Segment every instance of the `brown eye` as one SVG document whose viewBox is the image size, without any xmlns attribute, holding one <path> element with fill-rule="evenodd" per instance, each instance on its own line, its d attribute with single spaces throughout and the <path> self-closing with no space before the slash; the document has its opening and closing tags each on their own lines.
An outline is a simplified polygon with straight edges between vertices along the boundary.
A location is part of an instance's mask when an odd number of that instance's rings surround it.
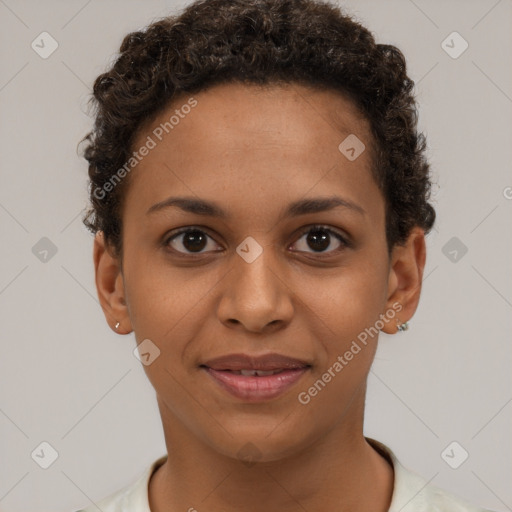
<svg viewBox="0 0 512 512">
<path fill-rule="evenodd" d="M 209 240 L 213 240 L 207 233 L 197 228 L 186 228 L 175 233 L 166 239 L 165 245 L 182 254 L 201 254 L 208 251 L 203 250 L 208 247 Z M 215 248 L 216 244 L 209 244 L 213 246 L 212 248 Z"/>
<path fill-rule="evenodd" d="M 321 254 L 326 253 L 335 253 L 349 245 L 345 238 L 335 231 L 323 226 L 313 226 L 302 232 L 301 238 L 294 244 L 295 246 L 299 245 L 299 252 L 309 252 Z M 311 251 L 307 251 L 307 247 L 311 249 Z M 331 247 L 334 243 L 334 248 Z"/>
</svg>

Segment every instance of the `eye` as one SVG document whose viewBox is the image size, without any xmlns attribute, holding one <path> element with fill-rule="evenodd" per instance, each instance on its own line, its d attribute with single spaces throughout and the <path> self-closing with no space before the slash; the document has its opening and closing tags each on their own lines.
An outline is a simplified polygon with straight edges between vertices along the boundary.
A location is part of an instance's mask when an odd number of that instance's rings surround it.
<svg viewBox="0 0 512 512">
<path fill-rule="evenodd" d="M 332 253 L 340 251 L 351 244 L 338 232 L 325 226 L 319 225 L 313 225 L 302 231 L 301 237 L 293 246 L 299 245 L 298 252 L 310 252 L 322 255 L 326 253 Z M 218 252 L 217 248 L 219 247 L 204 230 L 194 226 L 190 226 L 178 230 L 166 237 L 163 243 L 165 247 L 170 248 L 176 252 L 184 255 L 201 254 L 209 252 Z M 301 239 L 306 238 L 302 244 L 310 247 L 313 251 L 308 251 L 301 247 Z M 328 251 L 333 242 L 338 242 L 338 246 Z"/>
<path fill-rule="evenodd" d="M 183 254 L 203 254 L 203 252 L 212 252 L 210 251 L 203 251 L 203 249 L 207 248 L 209 243 L 208 240 L 213 240 L 205 231 L 196 227 L 187 227 L 175 232 L 164 240 L 164 247 L 170 247 L 177 252 Z M 185 251 L 180 250 L 180 246 L 185 248 Z M 217 244 L 210 244 L 211 246 Z"/>
<path fill-rule="evenodd" d="M 305 235 L 307 235 L 304 242 L 303 242 L 301 247 L 308 246 L 314 250 L 312 252 L 321 255 L 325 253 L 334 253 L 342 250 L 350 245 L 348 241 L 338 232 L 321 225 L 314 225 L 301 232 L 301 238 L 293 245 L 299 245 L 299 252 L 310 252 L 300 249 L 301 241 Z M 331 250 L 327 250 L 333 242 L 333 237 L 338 242 L 338 246 Z"/>
</svg>

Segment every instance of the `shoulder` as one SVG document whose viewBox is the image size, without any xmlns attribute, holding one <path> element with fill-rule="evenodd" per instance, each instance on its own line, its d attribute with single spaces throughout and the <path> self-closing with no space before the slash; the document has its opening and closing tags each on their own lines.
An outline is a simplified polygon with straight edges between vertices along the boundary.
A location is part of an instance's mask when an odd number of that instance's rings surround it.
<svg viewBox="0 0 512 512">
<path fill-rule="evenodd" d="M 366 438 L 371 445 L 392 462 L 395 478 L 392 500 L 388 512 L 492 512 L 483 508 L 471 504 L 459 497 L 432 484 L 420 476 L 401 465 L 394 453 L 388 447 L 377 441 Z"/>
<path fill-rule="evenodd" d="M 97 512 L 99 508 L 103 512 L 151 512 L 149 507 L 148 490 L 149 480 L 156 469 L 167 460 L 167 454 L 156 460 L 148 467 L 144 471 L 135 481 L 101 500 L 87 507 L 75 512 Z"/>
<path fill-rule="evenodd" d="M 389 512 L 470 512 L 490 512 L 478 506 L 470 504 L 463 499 L 449 492 L 434 485 L 397 463 L 395 466 L 395 474 L 398 474 L 399 481 L 397 486 L 399 490 L 394 496 Z"/>
</svg>

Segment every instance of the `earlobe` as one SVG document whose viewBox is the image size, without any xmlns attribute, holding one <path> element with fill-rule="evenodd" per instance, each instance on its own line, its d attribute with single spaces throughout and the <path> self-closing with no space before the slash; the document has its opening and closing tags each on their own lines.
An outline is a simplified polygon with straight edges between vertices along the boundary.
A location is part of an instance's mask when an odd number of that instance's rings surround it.
<svg viewBox="0 0 512 512">
<path fill-rule="evenodd" d="M 388 322 L 382 330 L 390 335 L 407 329 L 407 323 L 414 314 L 419 302 L 426 256 L 425 234 L 422 228 L 414 227 L 411 232 L 405 244 L 393 247 L 388 283 L 388 292 L 387 309 L 391 309 L 395 303 L 401 304 L 401 310 L 396 313 L 397 322 Z"/>
<path fill-rule="evenodd" d="M 120 334 L 127 334 L 132 331 L 130 319 L 125 297 L 124 280 L 121 270 L 120 261 L 118 257 L 114 255 L 112 248 L 108 247 L 105 241 L 103 231 L 98 231 L 95 236 L 93 252 L 93 257 L 95 272 L 95 281 L 99 300 L 109 326 L 116 332 Z"/>
</svg>

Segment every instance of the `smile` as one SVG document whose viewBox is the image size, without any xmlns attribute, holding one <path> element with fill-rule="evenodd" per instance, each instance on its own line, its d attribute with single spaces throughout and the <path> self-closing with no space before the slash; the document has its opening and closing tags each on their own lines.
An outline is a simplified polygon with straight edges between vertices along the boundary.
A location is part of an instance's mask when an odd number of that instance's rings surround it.
<svg viewBox="0 0 512 512">
<path fill-rule="evenodd" d="M 283 394 L 299 381 L 302 377 L 310 368 L 309 366 L 289 369 L 259 370 L 248 369 L 234 370 L 216 370 L 203 365 L 201 369 L 205 371 L 214 383 L 216 383 L 222 390 L 239 399 L 249 402 L 257 402 L 269 400 L 276 398 Z"/>
</svg>

